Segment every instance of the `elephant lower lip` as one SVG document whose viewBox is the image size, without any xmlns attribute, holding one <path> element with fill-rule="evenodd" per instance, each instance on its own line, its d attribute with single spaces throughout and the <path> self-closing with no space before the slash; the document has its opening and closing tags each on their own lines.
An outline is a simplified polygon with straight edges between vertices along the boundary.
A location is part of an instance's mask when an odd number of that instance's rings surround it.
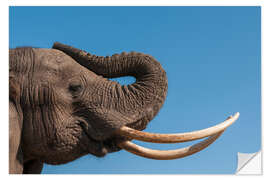
<svg viewBox="0 0 270 180">
<path fill-rule="evenodd" d="M 85 129 L 83 125 L 82 128 L 85 135 L 89 141 L 88 147 L 89 145 L 88 153 L 92 154 L 98 157 L 103 157 L 109 152 L 107 147 L 105 147 L 102 141 L 98 141 L 92 138 Z"/>
<path fill-rule="evenodd" d="M 98 157 L 104 157 L 106 154 L 114 152 L 121 150 L 121 148 L 119 148 L 113 140 L 99 141 L 94 141 L 91 139 L 91 145 L 93 141 L 94 142 L 95 149 L 93 153 L 92 144 L 89 150 L 90 153 Z"/>
<path fill-rule="evenodd" d="M 115 138 L 115 137 L 103 140 L 97 140 L 92 137 L 89 133 L 85 127 L 83 123 L 81 124 L 80 124 L 82 128 L 84 133 L 87 137 L 89 139 L 90 145 L 89 150 L 88 150 L 90 154 L 92 154 L 98 157 L 103 157 L 108 153 L 115 152 L 121 150 L 121 148 L 117 146 L 117 142 L 120 141 Z M 95 147 L 94 149 L 93 151 L 93 147 Z M 119 137 L 118 138 L 119 140 Z"/>
<path fill-rule="evenodd" d="M 98 157 L 104 157 L 108 152 L 108 150 L 104 147 L 100 147 L 98 151 L 96 151 L 94 155 Z"/>
<path fill-rule="evenodd" d="M 108 140 L 103 142 L 104 146 L 107 150 L 109 153 L 114 152 L 121 150 L 121 148 L 117 146 L 117 145 L 116 141 L 112 140 Z"/>
<path fill-rule="evenodd" d="M 89 153 L 94 155 L 98 157 L 103 157 L 109 152 L 110 152 L 109 148 L 105 146 L 104 146 L 103 142 L 96 141 L 90 137 L 89 136 L 86 132 L 86 134 L 90 142 L 89 145 L 89 150 L 88 148 Z"/>
</svg>

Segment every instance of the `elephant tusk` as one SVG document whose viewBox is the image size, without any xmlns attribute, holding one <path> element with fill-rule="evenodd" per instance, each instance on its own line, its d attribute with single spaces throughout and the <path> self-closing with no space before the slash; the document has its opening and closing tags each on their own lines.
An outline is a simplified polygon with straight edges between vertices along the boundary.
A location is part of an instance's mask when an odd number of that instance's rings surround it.
<svg viewBox="0 0 270 180">
<path fill-rule="evenodd" d="M 228 118 L 223 122 L 217 125 L 204 129 L 196 131 L 184 133 L 170 134 L 165 134 L 151 133 L 139 131 L 125 126 L 122 127 L 116 131 L 116 134 L 142 141 L 156 143 L 174 143 L 185 142 L 199 139 L 207 137 L 223 131 L 228 127 L 234 123 L 239 117 L 240 113 L 238 112 L 233 116 L 231 116 Z"/>
<path fill-rule="evenodd" d="M 194 145 L 179 149 L 171 150 L 155 150 L 146 148 L 135 144 L 129 141 L 125 141 L 118 144 L 119 147 L 131 153 L 147 158 L 159 160 L 169 160 L 173 159 L 182 158 L 191 155 L 204 149 L 215 141 L 224 131 L 220 131 L 222 132 L 217 133 L 202 141 Z"/>
</svg>

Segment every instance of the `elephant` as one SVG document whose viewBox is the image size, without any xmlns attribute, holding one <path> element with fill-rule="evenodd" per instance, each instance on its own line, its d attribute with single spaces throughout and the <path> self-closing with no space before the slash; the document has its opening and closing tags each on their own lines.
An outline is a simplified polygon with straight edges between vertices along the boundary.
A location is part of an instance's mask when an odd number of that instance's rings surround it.
<svg viewBox="0 0 270 180">
<path fill-rule="evenodd" d="M 217 139 L 238 117 L 239 113 L 231 116 L 221 124 L 202 130 L 187 133 L 169 134 L 160 134 L 143 132 L 147 125 L 157 114 L 163 105 L 167 95 L 168 83 L 165 71 L 157 60 L 150 55 L 135 52 L 116 54 L 107 57 L 93 55 L 77 48 L 57 42 L 50 48 L 17 47 L 9 50 L 9 174 L 40 174 L 44 163 L 56 165 L 67 163 L 87 154 L 102 157 L 109 153 L 116 152 L 124 149 L 137 155 L 154 159 L 172 159 L 184 157 L 195 153 L 205 148 Z M 176 150 L 163 151 L 147 149 L 132 143 L 132 139 L 156 143 L 171 143 L 184 142 L 203 138 L 210 137 L 205 140 L 192 146 Z M 123 76 L 132 76 L 137 79 L 133 84 L 123 85 L 108 79 Z"/>
</svg>

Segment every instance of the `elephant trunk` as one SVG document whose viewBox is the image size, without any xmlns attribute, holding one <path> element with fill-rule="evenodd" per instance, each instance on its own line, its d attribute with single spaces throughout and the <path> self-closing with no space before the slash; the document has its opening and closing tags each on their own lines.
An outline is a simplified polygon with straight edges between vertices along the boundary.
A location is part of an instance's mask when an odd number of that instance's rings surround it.
<svg viewBox="0 0 270 180">
<path fill-rule="evenodd" d="M 167 92 L 167 80 L 166 73 L 158 62 L 152 57 L 145 54 L 132 52 L 130 53 L 126 53 L 116 54 L 110 57 L 108 56 L 104 57 L 92 55 L 84 51 L 59 43 L 55 43 L 53 48 L 63 51 L 74 59 L 80 64 L 88 69 L 105 78 L 112 78 L 126 76 L 133 76 L 137 79 L 135 83 L 127 85 L 121 85 L 118 83 L 112 83 L 111 81 L 107 81 L 110 85 L 110 89 L 112 93 L 108 96 L 109 100 L 106 102 L 113 102 L 115 103 L 109 107 L 113 107 L 118 112 L 134 120 L 126 123 L 138 129 L 144 129 L 146 125 L 158 112 L 165 100 Z"/>
</svg>

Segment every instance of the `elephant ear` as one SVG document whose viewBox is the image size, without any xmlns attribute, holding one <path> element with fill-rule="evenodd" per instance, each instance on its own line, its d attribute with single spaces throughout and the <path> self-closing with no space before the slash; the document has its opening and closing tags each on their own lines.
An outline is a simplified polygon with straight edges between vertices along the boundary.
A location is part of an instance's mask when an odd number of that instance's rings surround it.
<svg viewBox="0 0 270 180">
<path fill-rule="evenodd" d="M 12 174 L 22 174 L 23 172 L 23 153 L 21 147 L 21 141 L 22 131 L 23 121 L 22 112 L 21 108 L 19 104 L 19 89 L 14 80 L 14 78 L 10 77 L 9 80 L 9 173 Z"/>
</svg>

